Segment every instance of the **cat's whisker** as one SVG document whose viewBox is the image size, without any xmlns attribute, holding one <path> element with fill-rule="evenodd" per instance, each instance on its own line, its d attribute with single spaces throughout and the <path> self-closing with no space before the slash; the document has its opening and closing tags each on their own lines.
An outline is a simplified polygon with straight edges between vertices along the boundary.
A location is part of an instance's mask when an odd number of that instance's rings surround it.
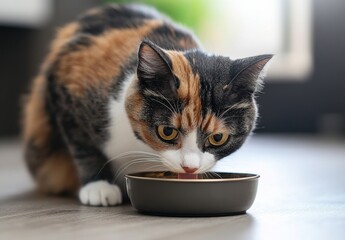
<svg viewBox="0 0 345 240">
<path fill-rule="evenodd" d="M 159 157 L 155 156 L 151 156 L 135 155 L 130 155 L 120 158 L 116 158 L 112 159 L 112 161 L 117 160 L 124 159 L 128 159 L 123 161 L 128 162 L 139 158 L 143 158 L 148 160 L 153 159 L 159 159 Z"/>
<path fill-rule="evenodd" d="M 158 154 L 150 153 L 151 152 L 139 151 L 127 151 L 129 152 L 125 152 L 120 154 L 116 156 L 111 158 L 112 159 L 116 159 L 121 158 L 125 156 L 132 155 L 137 155 L 141 154 L 139 155 L 155 156 L 159 156 Z"/>
<path fill-rule="evenodd" d="M 113 157 L 113 158 L 117 158 L 125 155 L 132 154 L 145 154 L 143 155 L 153 154 L 153 153 L 142 151 L 126 151 L 128 152 L 124 152 Z"/>
<path fill-rule="evenodd" d="M 222 118 L 226 113 L 232 109 L 231 107 L 227 109 L 220 115 L 219 114 L 219 118 Z"/>
<path fill-rule="evenodd" d="M 168 99 L 162 94 L 160 95 L 167 101 L 165 102 L 169 102 L 168 103 L 174 111 L 175 113 L 179 112 L 176 110 L 178 109 L 176 105 L 176 103 L 174 100 L 173 104 L 174 102 L 174 106 L 172 106 L 172 105 Z"/>
<path fill-rule="evenodd" d="M 233 107 L 235 106 L 231 106 L 227 107 L 225 111 L 220 115 L 216 115 L 220 117 L 218 118 L 222 118 L 227 112 L 234 109 L 237 109 Z"/>
<path fill-rule="evenodd" d="M 214 163 L 212 162 L 207 165 L 199 169 L 195 172 L 196 174 L 203 173 L 204 173 L 205 170 L 211 169 L 214 165 Z"/>
<path fill-rule="evenodd" d="M 116 182 L 119 176 L 128 168 L 134 164 L 143 163 L 147 163 L 151 162 L 149 163 L 155 162 L 153 163 L 161 162 L 158 160 L 149 160 L 140 158 L 135 160 L 134 160 L 127 164 L 123 167 L 119 168 L 114 175 L 115 175 L 114 180 L 114 182 Z"/>
<path fill-rule="evenodd" d="M 149 157 L 151 158 L 143 157 L 138 157 L 140 158 L 136 158 L 126 162 L 123 164 L 121 165 L 129 164 L 133 162 L 141 161 L 146 162 L 160 162 L 160 159 L 159 158 L 155 158 Z"/>
<path fill-rule="evenodd" d="M 153 93 L 157 96 L 162 98 L 169 104 L 170 108 L 166 106 L 166 105 L 162 103 L 157 100 L 157 101 L 165 106 L 173 113 L 177 113 L 177 107 L 174 103 L 174 107 L 167 98 L 161 93 L 160 93 L 153 91 Z"/>
<path fill-rule="evenodd" d="M 205 173 L 201 173 L 200 176 L 202 179 L 206 179 L 207 178 L 207 174 Z"/>
<path fill-rule="evenodd" d="M 172 114 L 175 114 L 176 112 L 165 104 L 160 101 L 159 101 L 156 99 L 152 98 L 152 100 L 161 104 L 167 108 Z"/>
<path fill-rule="evenodd" d="M 225 117 L 224 116 L 226 112 L 227 112 L 229 111 L 225 111 L 222 115 L 217 118 L 222 119 L 233 118 L 242 117 L 244 116 L 242 115 L 232 115 Z"/>
<path fill-rule="evenodd" d="M 116 159 L 111 159 L 109 160 L 105 163 L 104 164 L 100 169 L 97 174 L 96 177 L 98 177 L 98 176 L 107 164 L 108 164 L 114 160 Z"/>
<path fill-rule="evenodd" d="M 177 172 L 181 169 L 178 168 L 181 167 L 177 165 L 175 166 L 164 157 L 162 156 L 160 156 L 162 161 L 163 162 L 168 165 L 172 170 L 173 168 L 175 172 Z"/>
<path fill-rule="evenodd" d="M 127 163 L 121 164 L 124 165 L 129 164 L 133 162 L 143 161 L 144 162 L 160 162 L 160 159 L 158 158 L 152 158 L 140 157 L 142 158 L 138 158 L 125 162 Z"/>
<path fill-rule="evenodd" d="M 194 173 L 199 174 L 203 174 L 204 172 L 205 167 L 203 167 L 199 169 Z"/>
<path fill-rule="evenodd" d="M 177 169 L 177 167 L 173 165 L 173 164 L 166 160 L 162 160 L 162 163 L 166 165 L 168 167 L 172 169 L 178 170 Z"/>
<path fill-rule="evenodd" d="M 205 173 L 208 179 L 212 178 L 212 177 L 209 172 L 205 172 L 204 175 Z"/>
<path fill-rule="evenodd" d="M 155 162 L 161 164 L 158 166 L 163 167 L 167 167 L 171 169 L 178 169 L 178 167 L 172 164 L 166 159 L 162 156 L 158 154 L 156 154 L 140 151 L 131 151 L 124 153 L 117 156 L 117 158 L 130 157 L 136 156 L 141 154 L 147 156 L 143 156 L 139 158 L 134 159 L 128 162 L 127 162 L 116 171 L 115 176 L 115 182 L 121 174 L 129 167 L 134 164 L 145 163 L 146 161 L 146 163 L 150 162 L 151 163 Z"/>
<path fill-rule="evenodd" d="M 210 171 L 209 173 L 211 176 L 215 176 L 219 178 L 219 179 L 223 179 L 222 178 L 218 173 Z"/>
<path fill-rule="evenodd" d="M 146 157 L 140 155 L 148 155 L 146 156 L 149 160 L 150 159 L 154 157 L 161 157 L 157 154 L 149 153 L 150 152 L 138 151 L 129 151 L 124 153 L 123 153 L 116 156 L 112 158 L 111 158 L 101 167 L 96 176 L 98 176 L 105 167 L 106 165 L 115 160 L 117 160 L 128 157 L 135 157 L 133 156 Z"/>
</svg>

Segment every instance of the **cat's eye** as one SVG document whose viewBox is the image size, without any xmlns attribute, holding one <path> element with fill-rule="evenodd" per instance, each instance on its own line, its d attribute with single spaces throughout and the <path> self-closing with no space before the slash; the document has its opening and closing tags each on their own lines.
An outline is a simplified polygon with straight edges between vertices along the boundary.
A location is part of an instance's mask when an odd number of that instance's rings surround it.
<svg viewBox="0 0 345 240">
<path fill-rule="evenodd" d="M 177 138 L 178 134 L 178 132 L 175 128 L 163 125 L 161 125 L 157 127 L 158 136 L 162 139 L 166 141 L 171 141 Z"/>
<path fill-rule="evenodd" d="M 213 134 L 210 136 L 208 138 L 209 143 L 213 146 L 220 146 L 222 145 L 228 140 L 229 136 L 229 135 L 225 133 L 216 133 L 218 134 Z"/>
</svg>

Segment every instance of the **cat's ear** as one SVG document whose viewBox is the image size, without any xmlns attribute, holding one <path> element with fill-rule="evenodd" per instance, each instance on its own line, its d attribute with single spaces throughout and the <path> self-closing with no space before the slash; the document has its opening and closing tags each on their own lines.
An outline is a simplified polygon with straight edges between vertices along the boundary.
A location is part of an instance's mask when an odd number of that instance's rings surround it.
<svg viewBox="0 0 345 240">
<path fill-rule="evenodd" d="M 230 74 L 231 76 L 231 81 L 229 85 L 224 88 L 225 89 L 229 87 L 233 93 L 237 93 L 252 94 L 260 89 L 262 79 L 264 74 L 263 71 L 264 67 L 273 56 L 274 55 L 260 55 L 257 56 L 240 59 L 235 60 L 232 62 Z"/>
<path fill-rule="evenodd" d="M 139 47 L 138 56 L 138 60 L 137 75 L 139 80 L 139 84 L 144 93 L 161 94 L 168 98 L 174 98 L 177 94 L 177 89 L 176 78 L 172 72 L 171 67 L 172 66 L 170 58 L 167 55 L 163 50 L 153 43 L 149 41 L 143 41 Z"/>
</svg>

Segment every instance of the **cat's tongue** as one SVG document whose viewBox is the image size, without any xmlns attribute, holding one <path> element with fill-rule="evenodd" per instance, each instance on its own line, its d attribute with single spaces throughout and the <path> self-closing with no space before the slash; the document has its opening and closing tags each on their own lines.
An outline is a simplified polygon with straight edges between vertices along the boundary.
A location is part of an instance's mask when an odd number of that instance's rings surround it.
<svg viewBox="0 0 345 240">
<path fill-rule="evenodd" d="M 178 179 L 198 179 L 198 174 L 184 173 L 178 173 Z"/>
</svg>

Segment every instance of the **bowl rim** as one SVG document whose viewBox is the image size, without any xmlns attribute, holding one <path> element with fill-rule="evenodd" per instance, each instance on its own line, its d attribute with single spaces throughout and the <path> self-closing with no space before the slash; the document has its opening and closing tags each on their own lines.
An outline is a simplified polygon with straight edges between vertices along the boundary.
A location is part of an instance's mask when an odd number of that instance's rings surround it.
<svg viewBox="0 0 345 240">
<path fill-rule="evenodd" d="M 246 181 L 255 180 L 261 177 L 259 176 L 261 175 L 251 173 L 247 173 L 229 172 L 216 172 L 214 173 L 227 174 L 238 174 L 249 175 L 251 176 L 235 178 L 215 179 L 179 179 L 159 178 L 150 177 L 136 176 L 135 174 L 151 173 L 156 172 L 163 172 L 161 171 L 144 171 L 142 172 L 137 172 L 124 175 L 126 179 L 130 179 L 154 181 L 167 182 L 165 181 L 178 183 L 181 182 L 186 182 L 199 183 L 204 182 L 202 183 L 209 182 L 233 182 Z"/>
</svg>

